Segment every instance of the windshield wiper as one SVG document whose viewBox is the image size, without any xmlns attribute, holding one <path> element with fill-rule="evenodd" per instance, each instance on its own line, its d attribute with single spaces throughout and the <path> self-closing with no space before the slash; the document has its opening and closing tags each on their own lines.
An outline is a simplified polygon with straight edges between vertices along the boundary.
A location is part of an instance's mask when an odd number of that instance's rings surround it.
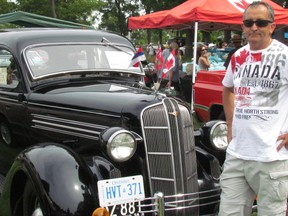
<svg viewBox="0 0 288 216">
<path fill-rule="evenodd" d="M 118 46 L 116 46 L 116 45 L 111 43 L 109 40 L 104 37 L 103 36 L 101 42 L 104 43 L 109 46 L 114 48 L 115 49 L 126 53 L 127 54 L 132 55 L 132 54 L 123 49 Z"/>
</svg>

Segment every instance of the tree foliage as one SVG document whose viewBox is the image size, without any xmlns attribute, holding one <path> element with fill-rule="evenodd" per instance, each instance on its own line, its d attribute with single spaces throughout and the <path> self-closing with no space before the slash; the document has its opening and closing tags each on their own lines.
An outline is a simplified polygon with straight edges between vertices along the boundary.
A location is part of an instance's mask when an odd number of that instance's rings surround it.
<svg viewBox="0 0 288 216">
<path fill-rule="evenodd" d="M 0 14 L 3 14 L 12 12 L 16 10 L 17 6 L 14 2 L 9 2 L 6 0 L 0 0 L 0 6 L 1 4 L 0 10 Z"/>
<path fill-rule="evenodd" d="M 17 0 L 17 10 L 19 10 L 27 12 L 45 16 L 52 17 L 78 23 L 89 25 L 93 24 L 96 17 L 92 15 L 94 11 L 98 11 L 105 4 L 100 0 Z"/>
<path fill-rule="evenodd" d="M 12 12 L 18 10 L 56 18 L 88 25 L 94 24 L 95 20 L 99 23 L 99 28 L 102 29 L 118 32 L 122 35 L 128 35 L 128 30 L 127 21 L 129 16 L 136 16 L 153 12 L 172 8 L 186 1 L 187 0 L 162 1 L 164 0 L 15 0 L 17 1 L 0 0 L 1 5 L 0 10 L 1 14 Z M 146 30 L 144 31 L 133 31 L 133 36 L 139 40 L 143 41 L 143 37 L 146 31 L 146 42 L 157 41 L 162 38 L 166 38 L 169 33 L 158 30 Z M 284 7 L 288 8 L 288 0 L 273 0 L 278 4 Z M 99 13 L 102 15 L 100 19 Z"/>
<path fill-rule="evenodd" d="M 127 35 L 128 33 L 127 20 L 129 16 L 133 16 L 138 15 L 139 8 L 138 1 L 136 0 L 107 0 L 105 6 L 99 11 L 103 14 L 102 17 L 102 21 L 100 25 L 99 24 L 99 28 L 114 31 L 119 33 L 122 35 Z"/>
</svg>

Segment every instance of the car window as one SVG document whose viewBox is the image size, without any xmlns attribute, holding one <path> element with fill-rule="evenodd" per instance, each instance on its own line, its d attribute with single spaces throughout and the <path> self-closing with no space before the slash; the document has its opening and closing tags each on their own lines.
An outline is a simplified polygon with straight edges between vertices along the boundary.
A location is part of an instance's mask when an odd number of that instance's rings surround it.
<svg viewBox="0 0 288 216">
<path fill-rule="evenodd" d="M 59 44 L 53 45 L 43 45 L 26 49 L 24 53 L 24 57 L 29 68 L 30 68 L 31 76 L 35 79 L 47 76 L 49 76 L 65 72 L 66 73 L 76 71 L 78 72 L 97 71 L 126 70 L 141 73 L 139 67 L 131 67 L 130 65 L 134 52 L 130 48 L 123 46 L 110 46 L 106 44 Z"/>
<path fill-rule="evenodd" d="M 19 75 L 16 62 L 14 58 L 10 52 L 8 50 L 0 48 L 0 90 L 5 91 L 10 91 L 19 92 L 21 88 L 20 85 L 21 85 L 19 77 Z"/>
</svg>

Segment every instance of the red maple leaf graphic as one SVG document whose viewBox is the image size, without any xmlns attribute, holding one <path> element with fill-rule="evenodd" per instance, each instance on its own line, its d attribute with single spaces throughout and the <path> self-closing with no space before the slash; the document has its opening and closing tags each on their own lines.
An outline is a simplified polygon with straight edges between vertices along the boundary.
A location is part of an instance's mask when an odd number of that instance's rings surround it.
<svg viewBox="0 0 288 216">
<path fill-rule="evenodd" d="M 243 10 L 247 9 L 245 8 L 250 4 L 248 3 L 244 0 L 242 1 L 240 1 L 235 3 L 238 7 L 243 9 Z"/>
<path fill-rule="evenodd" d="M 170 58 L 172 59 L 167 59 L 166 64 L 167 65 L 165 65 L 168 70 L 169 70 L 173 67 L 174 61 L 174 59 Z"/>
<path fill-rule="evenodd" d="M 248 50 L 244 50 L 240 52 L 240 55 L 236 56 L 234 57 L 236 58 L 231 59 L 232 69 L 234 71 L 236 67 L 236 63 L 239 67 L 240 66 L 245 62 L 247 58 L 250 54 L 251 53 L 246 51 Z"/>
<path fill-rule="evenodd" d="M 155 57 L 155 61 L 154 62 L 156 66 L 157 70 L 161 70 L 162 67 L 164 62 L 164 58 L 162 54 L 162 50 L 160 49 L 158 49 L 158 51 Z"/>
<path fill-rule="evenodd" d="M 174 67 L 175 63 L 175 50 L 172 50 L 172 51 L 167 60 L 166 61 L 165 66 L 164 68 L 168 70 L 169 70 Z"/>
</svg>

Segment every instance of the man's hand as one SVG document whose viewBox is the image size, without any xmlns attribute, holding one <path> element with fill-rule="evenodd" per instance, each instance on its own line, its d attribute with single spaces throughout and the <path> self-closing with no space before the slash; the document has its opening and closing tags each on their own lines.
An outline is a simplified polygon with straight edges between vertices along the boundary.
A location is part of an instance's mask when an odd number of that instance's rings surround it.
<svg viewBox="0 0 288 216">
<path fill-rule="evenodd" d="M 282 142 L 278 145 L 277 150 L 278 151 L 283 147 L 285 146 L 286 149 L 288 149 L 288 133 L 287 133 L 280 135 L 277 139 L 277 141 L 282 140 Z"/>
</svg>

